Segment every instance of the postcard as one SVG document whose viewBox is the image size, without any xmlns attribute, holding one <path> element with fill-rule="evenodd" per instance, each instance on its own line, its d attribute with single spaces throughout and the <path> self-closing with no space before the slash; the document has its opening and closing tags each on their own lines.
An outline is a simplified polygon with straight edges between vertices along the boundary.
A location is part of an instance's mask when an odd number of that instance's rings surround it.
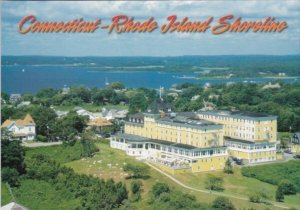
<svg viewBox="0 0 300 210">
<path fill-rule="evenodd" d="M 261 210 L 300 209 L 300 0 L 281 1 L 275 0 L 229 0 L 171 1 L 2 1 L 1 7 L 1 210 L 147 210 Z"/>
</svg>

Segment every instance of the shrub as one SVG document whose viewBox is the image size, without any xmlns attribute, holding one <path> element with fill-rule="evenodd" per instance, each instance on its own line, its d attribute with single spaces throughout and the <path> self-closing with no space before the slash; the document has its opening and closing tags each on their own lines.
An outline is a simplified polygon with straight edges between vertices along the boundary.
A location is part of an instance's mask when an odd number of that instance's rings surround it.
<svg viewBox="0 0 300 210">
<path fill-rule="evenodd" d="M 139 193 L 135 193 L 137 194 L 134 194 L 130 200 L 132 202 L 136 202 L 140 200 L 141 198 L 141 194 Z"/>
<path fill-rule="evenodd" d="M 281 202 L 284 200 L 284 195 L 283 191 L 279 186 L 276 191 L 276 196 L 275 194 L 276 201 Z"/>
<path fill-rule="evenodd" d="M 130 199 L 134 202 L 137 201 L 141 199 L 141 190 L 142 182 L 138 180 L 135 180 L 131 182 L 131 190 L 133 194 L 132 199 Z"/>
<path fill-rule="evenodd" d="M 249 201 L 255 203 L 261 203 L 262 201 L 262 196 L 258 193 L 254 193 L 249 196 Z"/>
<path fill-rule="evenodd" d="M 48 140 L 49 139 L 45 136 L 41 135 L 37 135 L 37 141 L 43 142 L 47 142 Z"/>
<path fill-rule="evenodd" d="M 154 197 L 158 197 L 163 193 L 169 193 L 170 191 L 170 189 L 168 185 L 164 183 L 155 183 L 157 184 L 153 185 L 152 190 L 152 195 L 153 193 Z"/>
<path fill-rule="evenodd" d="M 165 202 L 169 202 L 170 200 L 170 194 L 166 192 L 162 192 L 164 193 L 161 193 L 159 197 L 159 201 Z"/>
<path fill-rule="evenodd" d="M 131 172 L 131 176 L 127 177 L 130 178 L 147 178 L 149 173 L 149 167 L 147 165 L 135 164 L 127 163 L 129 164 L 126 164 L 123 168 L 124 171 L 127 172 Z"/>
<path fill-rule="evenodd" d="M 255 203 L 260 203 L 269 204 L 267 205 L 271 204 L 266 200 L 270 198 L 269 197 L 265 191 L 263 190 L 265 189 L 260 189 L 260 191 L 258 192 L 252 193 L 249 197 L 249 201 Z"/>
<path fill-rule="evenodd" d="M 283 180 L 279 183 L 278 187 L 283 194 L 288 195 L 296 194 L 297 190 L 296 192 L 296 186 L 288 180 Z"/>
<path fill-rule="evenodd" d="M 224 189 L 223 186 L 223 179 L 222 177 L 218 177 L 210 174 L 210 176 L 209 174 L 205 181 L 205 185 L 206 189 L 218 191 L 222 191 Z"/>
<path fill-rule="evenodd" d="M 230 159 L 226 159 L 228 160 L 225 162 L 224 172 L 228 174 L 232 174 L 233 172 L 232 164 L 231 163 Z"/>
<path fill-rule="evenodd" d="M 213 201 L 212 206 L 212 210 L 234 210 L 236 209 L 232 203 L 228 198 L 221 196 L 219 197 L 218 197 Z"/>
<path fill-rule="evenodd" d="M 131 190 L 133 194 L 135 194 L 141 191 L 142 182 L 137 180 L 135 180 L 131 182 Z"/>
<path fill-rule="evenodd" d="M 1 173 L 1 177 L 3 182 L 7 182 L 11 187 L 18 187 L 20 184 L 19 175 L 18 171 L 14 168 L 4 167 L 3 169 L 2 167 Z"/>
</svg>

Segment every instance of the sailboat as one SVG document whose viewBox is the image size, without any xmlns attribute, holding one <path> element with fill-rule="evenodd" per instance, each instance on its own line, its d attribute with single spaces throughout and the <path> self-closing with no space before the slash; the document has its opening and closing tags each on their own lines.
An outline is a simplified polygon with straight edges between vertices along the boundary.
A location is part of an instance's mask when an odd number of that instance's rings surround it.
<svg viewBox="0 0 300 210">
<path fill-rule="evenodd" d="M 111 83 L 109 83 L 107 78 L 105 78 L 105 85 L 107 86 Z"/>
</svg>

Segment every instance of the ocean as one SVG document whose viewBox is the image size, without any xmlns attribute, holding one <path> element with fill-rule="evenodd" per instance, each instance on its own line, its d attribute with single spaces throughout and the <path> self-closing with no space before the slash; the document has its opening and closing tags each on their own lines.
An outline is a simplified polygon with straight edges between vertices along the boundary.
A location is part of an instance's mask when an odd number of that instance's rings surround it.
<svg viewBox="0 0 300 210">
<path fill-rule="evenodd" d="M 212 84 L 219 84 L 233 82 L 243 82 L 262 83 L 276 81 L 272 78 L 264 78 L 260 77 L 254 78 L 224 78 L 220 79 L 216 78 L 196 79 L 202 72 L 193 65 L 188 71 L 182 71 L 178 72 L 166 71 L 166 61 L 162 62 L 128 62 L 124 57 L 124 62 L 117 62 L 111 61 L 111 66 L 109 61 L 101 63 L 94 62 L 93 59 L 85 59 L 86 62 L 72 58 L 72 62 L 67 60 L 71 58 L 53 58 L 49 63 L 49 58 L 45 60 L 30 58 L 22 60 L 9 57 L 9 59 L 2 59 L 1 73 L 2 91 L 9 93 L 34 93 L 43 88 L 51 88 L 60 89 L 66 86 L 84 85 L 91 88 L 96 87 L 100 88 L 105 86 L 105 82 L 121 81 L 126 87 L 133 88 L 143 87 L 148 88 L 157 88 L 161 87 L 169 88 L 174 85 L 188 82 L 203 85 L 207 83 Z M 300 82 L 300 77 L 295 77 L 291 78 L 280 79 L 285 82 Z M 206 71 L 207 69 L 203 67 L 202 70 Z M 191 68 L 196 69 L 192 72 Z M 61 62 L 66 60 L 69 62 Z"/>
</svg>

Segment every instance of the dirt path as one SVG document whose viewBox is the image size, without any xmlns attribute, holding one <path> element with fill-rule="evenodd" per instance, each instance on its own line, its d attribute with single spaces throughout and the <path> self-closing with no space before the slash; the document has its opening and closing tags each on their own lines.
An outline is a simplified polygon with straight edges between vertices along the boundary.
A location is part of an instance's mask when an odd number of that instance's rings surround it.
<svg viewBox="0 0 300 210">
<path fill-rule="evenodd" d="M 61 142 L 36 142 L 30 143 L 22 142 L 22 143 L 21 145 L 25 147 L 28 147 L 32 148 L 37 147 L 43 147 L 48 146 L 59 145 L 63 143 Z"/>
<path fill-rule="evenodd" d="M 157 171 L 166 176 L 179 185 L 185 188 L 190 190 L 204 193 L 211 194 L 219 196 L 223 196 L 237 199 L 247 201 L 249 201 L 250 200 L 246 197 L 238 196 L 222 192 L 218 192 L 206 190 L 199 189 L 192 187 L 189 186 L 183 183 L 177 179 L 175 178 L 171 175 L 165 172 L 148 162 L 144 162 L 148 165 Z M 284 205 L 280 205 L 274 202 L 270 201 L 269 201 L 272 205 L 283 209 L 288 209 L 290 208 Z"/>
</svg>

